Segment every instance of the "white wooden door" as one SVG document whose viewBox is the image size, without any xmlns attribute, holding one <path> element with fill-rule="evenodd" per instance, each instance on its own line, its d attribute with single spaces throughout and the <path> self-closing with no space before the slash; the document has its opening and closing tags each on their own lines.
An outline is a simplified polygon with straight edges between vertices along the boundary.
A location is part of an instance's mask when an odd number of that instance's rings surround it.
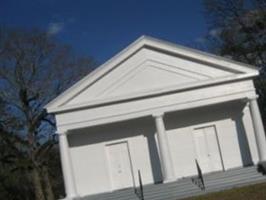
<svg viewBox="0 0 266 200">
<path fill-rule="evenodd" d="M 122 143 L 117 143 L 105 146 L 107 147 L 107 149 L 109 160 L 109 168 L 111 179 L 112 185 L 112 189 L 119 189 L 123 188 L 132 187 L 133 185 L 132 167 L 131 164 L 129 151 L 127 142 L 120 142 Z"/>
<path fill-rule="evenodd" d="M 206 127 L 200 128 L 194 130 L 194 137 L 197 160 L 203 173 L 206 173 L 215 171 L 219 171 L 223 169 L 221 157 L 217 139 L 216 130 L 214 126 L 210 126 Z"/>
</svg>

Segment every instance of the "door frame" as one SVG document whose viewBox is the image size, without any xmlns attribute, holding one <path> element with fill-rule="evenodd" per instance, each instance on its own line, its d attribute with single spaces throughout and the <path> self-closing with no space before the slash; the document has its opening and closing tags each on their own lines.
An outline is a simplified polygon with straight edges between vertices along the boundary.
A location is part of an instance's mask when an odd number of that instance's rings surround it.
<svg viewBox="0 0 266 200">
<path fill-rule="evenodd" d="M 113 145 L 119 144 L 126 143 L 127 148 L 127 152 L 129 160 L 130 170 L 132 179 L 133 187 L 135 187 L 135 181 L 134 176 L 133 165 L 131 157 L 129 145 L 128 140 L 123 140 L 119 141 L 113 142 L 108 142 L 104 144 L 105 154 L 107 162 L 108 173 L 110 186 L 110 191 L 120 190 L 116 188 L 115 189 L 113 182 L 110 162 L 110 158 L 109 153 L 106 147 Z M 123 189 L 122 187 L 121 189 Z"/>
<path fill-rule="evenodd" d="M 195 154 L 195 158 L 199 157 L 198 156 L 198 154 L 195 147 L 196 147 L 196 143 L 194 135 L 194 130 L 204 128 L 213 127 L 215 131 L 215 136 L 217 143 L 219 153 L 220 157 L 221 163 L 222 168 L 221 171 L 225 171 L 225 169 L 223 159 L 220 143 L 218 135 L 218 131 L 216 125 L 217 124 L 211 123 L 205 123 L 200 125 L 194 126 L 192 128 L 192 133 L 194 149 Z M 213 172 L 208 172 L 211 173 Z"/>
</svg>

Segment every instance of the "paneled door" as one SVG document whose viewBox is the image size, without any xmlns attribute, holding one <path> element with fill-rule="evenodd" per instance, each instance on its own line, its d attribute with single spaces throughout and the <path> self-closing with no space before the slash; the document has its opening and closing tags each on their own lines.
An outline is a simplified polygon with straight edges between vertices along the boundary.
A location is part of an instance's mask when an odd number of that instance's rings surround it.
<svg viewBox="0 0 266 200">
<path fill-rule="evenodd" d="M 109 170 L 111 178 L 112 186 L 113 190 L 125 188 L 133 186 L 133 182 L 132 169 L 129 150 L 127 142 L 120 142 L 122 143 L 117 143 L 108 145 L 106 146 L 107 150 L 108 157 L 109 163 Z"/>
<path fill-rule="evenodd" d="M 203 173 L 207 173 L 217 171 L 223 170 L 222 162 L 218 139 L 215 126 L 207 126 L 209 127 L 205 127 L 194 129 L 194 139 L 195 143 L 196 157 Z"/>
</svg>

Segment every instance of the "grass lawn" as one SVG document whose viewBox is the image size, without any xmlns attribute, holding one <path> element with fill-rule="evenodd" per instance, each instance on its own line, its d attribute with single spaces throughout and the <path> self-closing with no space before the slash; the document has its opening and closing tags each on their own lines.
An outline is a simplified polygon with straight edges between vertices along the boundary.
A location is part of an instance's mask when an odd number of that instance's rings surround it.
<svg viewBox="0 0 266 200">
<path fill-rule="evenodd" d="M 194 197 L 183 199 L 186 200 L 266 200 L 266 183 L 259 183 L 261 184 L 250 185 L 252 186 L 247 186 L 239 188 L 236 188 L 220 192 L 217 192 L 209 194 L 196 197 Z"/>
</svg>

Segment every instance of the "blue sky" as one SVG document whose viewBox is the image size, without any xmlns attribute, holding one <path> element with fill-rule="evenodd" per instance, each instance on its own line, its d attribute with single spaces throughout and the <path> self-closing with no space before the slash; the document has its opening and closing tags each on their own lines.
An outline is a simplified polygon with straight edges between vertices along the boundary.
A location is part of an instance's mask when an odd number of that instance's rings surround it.
<svg viewBox="0 0 266 200">
<path fill-rule="evenodd" d="M 203 13 L 203 8 L 201 4 L 201 0 L 74 0 L 1 0 L 0 7 L 0 25 L 27 27 L 27 28 L 36 27 L 49 32 L 63 42 L 71 45 L 75 51 L 83 55 L 89 55 L 94 57 L 98 62 L 102 63 L 142 35 L 148 35 L 166 40 L 183 45 L 189 46 L 199 42 L 201 37 L 207 33 L 207 29 Z"/>
</svg>

